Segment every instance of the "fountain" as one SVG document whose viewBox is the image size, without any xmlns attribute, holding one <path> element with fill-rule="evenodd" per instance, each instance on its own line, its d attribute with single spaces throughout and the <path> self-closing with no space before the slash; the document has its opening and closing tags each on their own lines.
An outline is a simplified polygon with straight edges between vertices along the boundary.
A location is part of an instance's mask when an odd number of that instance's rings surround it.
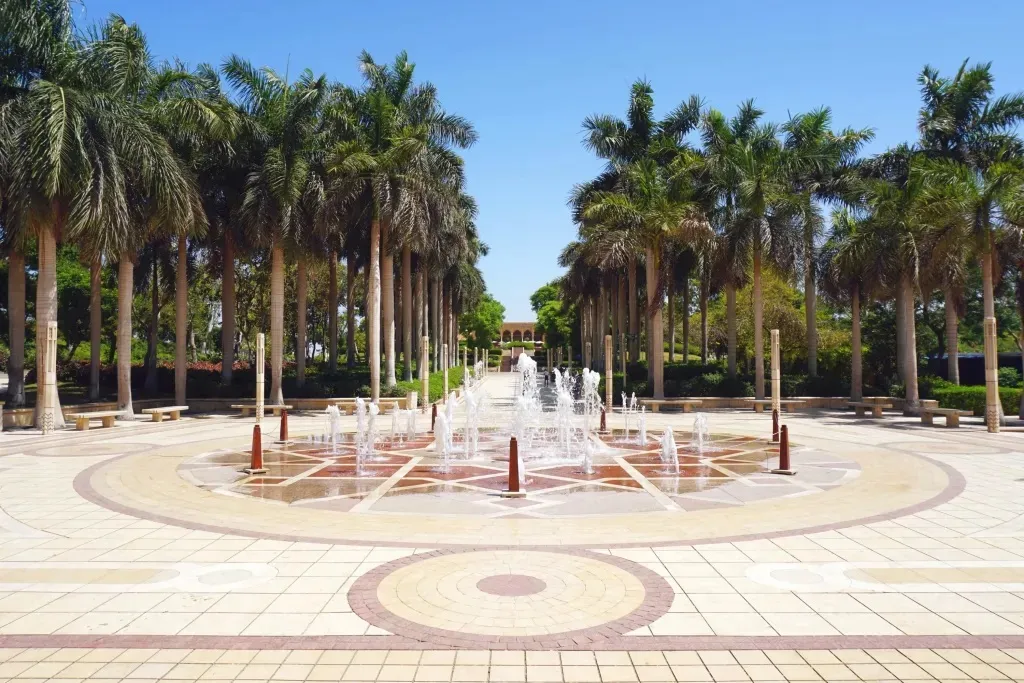
<svg viewBox="0 0 1024 683">
<path fill-rule="evenodd" d="M 661 440 L 661 461 L 670 467 L 669 473 L 679 475 L 679 469 L 678 454 L 674 437 L 671 427 L 666 427 Z"/>
<path fill-rule="evenodd" d="M 341 427 L 341 416 L 340 411 L 336 405 L 330 405 L 325 409 L 326 421 L 325 429 L 322 438 L 323 443 L 330 442 L 333 449 L 340 439 Z"/>
<path fill-rule="evenodd" d="M 447 473 L 451 470 L 452 439 L 447 416 L 443 412 L 438 414 L 435 422 L 434 431 L 435 436 L 434 443 L 435 453 L 443 460 L 438 472 Z"/>
<path fill-rule="evenodd" d="M 363 398 L 357 397 L 355 403 L 356 427 L 355 441 L 357 456 L 361 456 L 364 452 L 364 445 L 366 437 L 366 403 Z"/>
<path fill-rule="evenodd" d="M 480 401 L 475 391 L 467 389 L 465 396 L 465 402 L 466 416 L 464 436 L 464 442 L 465 456 L 470 459 L 478 454 L 479 429 L 479 423 Z"/>
<path fill-rule="evenodd" d="M 639 414 L 638 423 L 638 444 L 642 446 L 646 445 L 647 441 L 646 422 L 646 417 L 645 406 L 642 406 Z"/>
<path fill-rule="evenodd" d="M 695 416 L 691 438 L 690 447 L 699 456 L 703 457 L 705 450 L 711 450 L 711 442 L 708 425 L 707 418 L 704 413 L 697 413 Z"/>
</svg>

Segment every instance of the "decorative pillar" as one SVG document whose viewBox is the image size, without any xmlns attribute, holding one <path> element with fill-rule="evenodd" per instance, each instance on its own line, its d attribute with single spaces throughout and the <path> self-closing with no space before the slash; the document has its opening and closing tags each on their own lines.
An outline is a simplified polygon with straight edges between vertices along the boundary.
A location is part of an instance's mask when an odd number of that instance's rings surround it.
<svg viewBox="0 0 1024 683">
<path fill-rule="evenodd" d="M 429 347 L 429 337 L 423 334 L 421 348 L 421 361 L 419 365 L 423 403 L 422 401 L 424 411 L 427 411 L 427 406 L 431 403 L 429 392 L 429 373 L 428 369 Z"/>
<path fill-rule="evenodd" d="M 590 341 L 586 341 L 585 350 L 583 361 L 584 367 L 589 368 L 593 365 L 592 360 L 593 360 L 592 353 L 592 345 Z"/>
<path fill-rule="evenodd" d="M 771 390 L 772 410 L 777 412 L 780 408 L 781 390 L 780 338 L 778 328 L 770 330 L 771 358 Z"/>
<path fill-rule="evenodd" d="M 57 423 L 56 412 L 56 384 L 57 321 L 48 321 L 45 338 L 46 346 L 44 360 L 44 371 L 42 396 L 44 400 L 42 426 L 42 431 L 44 435 L 52 433 Z"/>
<path fill-rule="evenodd" d="M 624 387 L 626 382 L 626 356 L 627 352 L 626 347 L 626 333 L 620 333 L 620 348 L 619 352 L 620 364 L 620 370 L 623 375 Z"/>
<path fill-rule="evenodd" d="M 463 349 L 463 383 L 465 383 L 468 376 L 468 347 L 464 346 Z"/>
<path fill-rule="evenodd" d="M 260 332 L 257 336 L 256 361 L 256 424 L 261 424 L 264 412 L 265 376 L 265 334 Z"/>
<path fill-rule="evenodd" d="M 986 400 L 985 421 L 988 432 L 997 434 L 1000 430 L 1000 422 L 1001 408 L 998 383 L 998 364 L 996 326 L 996 318 L 987 316 L 984 320 L 984 342 L 986 393 Z"/>
<path fill-rule="evenodd" d="M 605 410 L 609 413 L 612 411 L 613 393 L 613 337 L 609 334 L 605 336 L 605 380 L 606 386 L 605 390 L 606 404 Z"/>
<path fill-rule="evenodd" d="M 441 350 L 443 373 L 443 392 L 442 401 L 447 403 L 449 388 L 449 367 L 448 344 L 444 343 Z"/>
</svg>

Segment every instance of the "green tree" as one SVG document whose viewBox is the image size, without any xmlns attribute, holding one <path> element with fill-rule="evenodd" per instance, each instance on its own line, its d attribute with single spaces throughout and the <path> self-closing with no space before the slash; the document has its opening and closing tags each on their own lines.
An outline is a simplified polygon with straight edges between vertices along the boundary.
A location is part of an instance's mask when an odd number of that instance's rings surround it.
<svg viewBox="0 0 1024 683">
<path fill-rule="evenodd" d="M 462 334 L 469 340 L 469 346 L 484 349 L 490 348 L 491 342 L 499 336 L 505 313 L 505 307 L 488 293 L 484 293 L 480 298 L 476 306 L 463 313 L 460 317 L 459 323 Z"/>
</svg>

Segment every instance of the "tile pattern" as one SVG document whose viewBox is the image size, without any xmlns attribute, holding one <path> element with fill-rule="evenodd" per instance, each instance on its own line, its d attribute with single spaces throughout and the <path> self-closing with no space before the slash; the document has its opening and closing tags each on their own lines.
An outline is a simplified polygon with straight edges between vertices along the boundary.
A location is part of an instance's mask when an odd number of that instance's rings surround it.
<svg viewBox="0 0 1024 683">
<path fill-rule="evenodd" d="M 648 625 L 669 611 L 674 592 L 663 578 L 641 565 L 620 557 L 575 550 L 485 550 L 469 551 L 437 551 L 413 555 L 384 564 L 358 579 L 348 594 L 354 613 L 383 630 L 417 640 L 460 646 L 513 643 L 543 647 L 576 646 L 618 636 Z M 545 584 L 541 591 L 520 596 L 498 596 L 478 589 L 479 582 L 510 574 L 526 575 Z"/>
</svg>

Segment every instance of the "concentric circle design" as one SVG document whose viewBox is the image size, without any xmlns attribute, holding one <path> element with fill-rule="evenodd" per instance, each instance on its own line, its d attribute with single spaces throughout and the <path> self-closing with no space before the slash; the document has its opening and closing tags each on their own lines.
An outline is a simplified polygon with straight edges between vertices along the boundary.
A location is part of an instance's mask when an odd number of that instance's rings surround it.
<svg viewBox="0 0 1024 683">
<path fill-rule="evenodd" d="M 484 578 L 477 582 L 476 588 L 484 593 L 497 596 L 510 597 L 518 597 L 536 594 L 544 590 L 548 586 L 542 579 L 532 576 L 520 574 L 508 574 L 506 575 L 495 575 Z"/>
<path fill-rule="evenodd" d="M 529 643 L 554 646 L 568 638 L 579 643 L 581 638 L 591 642 L 624 634 L 649 623 L 666 613 L 672 601 L 672 590 L 662 578 L 640 565 L 621 558 L 582 551 L 480 549 L 462 552 L 438 551 L 410 556 L 381 566 L 359 578 L 348 595 L 354 611 L 369 622 L 398 635 L 459 646 L 499 642 Z"/>
</svg>

